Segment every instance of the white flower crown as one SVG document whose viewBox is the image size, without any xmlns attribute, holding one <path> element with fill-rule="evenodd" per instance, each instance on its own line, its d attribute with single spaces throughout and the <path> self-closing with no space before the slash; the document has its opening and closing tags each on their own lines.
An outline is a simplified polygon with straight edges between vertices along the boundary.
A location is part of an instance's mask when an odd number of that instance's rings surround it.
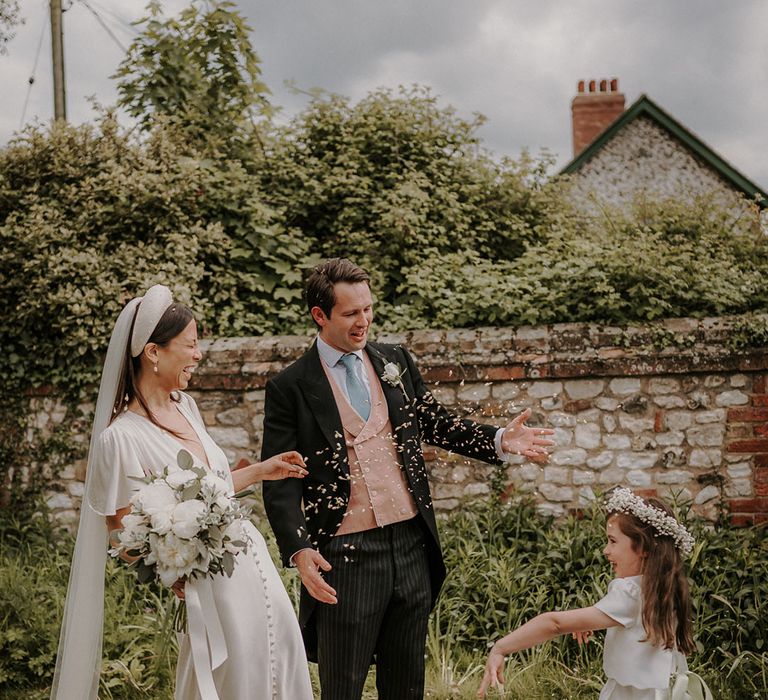
<svg viewBox="0 0 768 700">
<path fill-rule="evenodd" d="M 694 539 L 688 530 L 672 516 L 649 504 L 626 488 L 618 488 L 612 491 L 606 503 L 606 509 L 610 512 L 617 512 L 629 514 L 650 525 L 657 531 L 658 535 L 670 536 L 674 540 L 675 544 L 684 554 L 688 554 L 692 551 L 694 544 Z"/>
</svg>

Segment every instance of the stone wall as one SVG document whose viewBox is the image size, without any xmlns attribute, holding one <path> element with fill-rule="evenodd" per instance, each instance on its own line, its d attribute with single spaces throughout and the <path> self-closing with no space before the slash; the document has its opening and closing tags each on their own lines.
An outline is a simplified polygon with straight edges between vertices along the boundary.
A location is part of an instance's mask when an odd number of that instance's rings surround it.
<svg viewBox="0 0 768 700">
<path fill-rule="evenodd" d="M 696 320 L 674 319 L 652 326 L 621 328 L 587 324 L 563 324 L 545 327 L 487 328 L 474 330 L 418 331 L 377 337 L 380 341 L 406 344 L 415 357 L 423 375 L 438 399 L 457 413 L 500 426 L 526 407 L 534 410 L 530 423 L 554 427 L 556 444 L 548 465 L 540 466 L 514 458 L 502 475 L 506 492 L 533 492 L 542 511 L 558 515 L 592 501 L 597 491 L 622 483 L 643 493 L 667 496 L 674 492 L 692 500 L 699 511 L 712 518 L 725 506 L 736 523 L 746 524 L 768 520 L 768 348 L 734 352 L 728 344 L 734 327 L 728 318 Z M 191 388 L 210 431 L 233 462 L 242 457 L 254 458 L 259 454 L 266 380 L 298 357 L 312 341 L 304 336 L 206 340 L 203 360 Z M 425 445 L 435 504 L 442 511 L 457 508 L 464 499 L 483 497 L 490 492 L 491 467 Z M 50 503 L 65 519 L 74 517 L 84 469 L 83 461 L 66 469 L 62 491 L 51 495 Z M 50 398 L 38 399 L 38 426 L 63 418 L 61 407 Z"/>
</svg>

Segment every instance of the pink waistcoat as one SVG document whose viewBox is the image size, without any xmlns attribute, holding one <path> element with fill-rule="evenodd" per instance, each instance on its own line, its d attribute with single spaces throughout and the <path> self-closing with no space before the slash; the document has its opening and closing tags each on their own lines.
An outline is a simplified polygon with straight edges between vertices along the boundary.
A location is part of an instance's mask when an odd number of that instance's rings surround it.
<svg viewBox="0 0 768 700">
<path fill-rule="evenodd" d="M 371 412 L 366 423 L 350 405 L 342 389 L 337 386 L 326 366 L 322 363 L 332 389 L 344 430 L 350 473 L 350 496 L 345 515 L 336 535 L 360 532 L 413 518 L 418 512 L 404 472 L 400 466 L 394 434 L 389 417 L 387 404 L 378 378 L 367 354 L 363 353 L 364 368 L 368 375 L 371 397 Z"/>
</svg>

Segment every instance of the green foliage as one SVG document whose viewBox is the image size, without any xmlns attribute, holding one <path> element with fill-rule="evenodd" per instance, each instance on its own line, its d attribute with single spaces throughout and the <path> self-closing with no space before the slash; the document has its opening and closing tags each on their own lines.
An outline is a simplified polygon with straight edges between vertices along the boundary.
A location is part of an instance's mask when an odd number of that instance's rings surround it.
<svg viewBox="0 0 768 700">
<path fill-rule="evenodd" d="M 109 113 L 95 126 L 75 127 L 59 123 L 47 128 L 31 127 L 0 152 L 0 328 L 5 407 L 0 414 L 0 489 L 34 492 L 19 476 L 32 473 L 47 449 L 33 442 L 13 439 L 25 433 L 28 422 L 25 391 L 31 387 L 49 386 L 75 408 L 85 387 L 95 385 L 112 326 L 126 300 L 159 281 L 169 285 L 177 299 L 190 305 L 206 330 L 219 336 L 254 335 L 305 329 L 308 324 L 300 304 L 303 268 L 313 261 L 307 241 L 281 224 L 278 212 L 265 204 L 256 178 L 237 160 L 225 166 L 195 154 L 167 128 L 156 128 L 145 142 L 120 129 Z M 56 475 L 42 469 L 32 475 L 39 482 Z"/>
<path fill-rule="evenodd" d="M 0 525 L 0 620 L 0 690 L 3 697 L 19 692 L 18 697 L 35 697 L 50 685 L 55 662 L 73 542 L 69 536 L 53 535 L 47 517 L 41 514 L 28 521 L 11 520 L 6 512 Z M 176 654 L 176 641 L 171 628 L 173 595 L 169 592 L 155 587 L 137 585 L 134 577 L 121 565 L 110 559 L 106 573 L 104 651 L 100 696 L 108 699 L 143 697 L 170 699 Z"/>
<path fill-rule="evenodd" d="M 478 504 L 446 519 L 441 526 L 441 538 L 449 574 L 432 620 L 430 656 L 437 660 L 447 647 L 453 659 L 463 659 L 463 669 L 481 662 L 489 644 L 540 612 L 589 606 L 605 594 L 611 574 L 601 553 L 605 543 L 604 518 L 597 508 L 589 510 L 583 518 L 569 517 L 556 523 L 536 514 L 533 504 L 524 502 Z M 689 661 L 692 668 L 703 673 L 717 697 L 738 699 L 763 696 L 768 690 L 768 616 L 764 613 L 768 592 L 768 544 L 764 528 L 736 529 L 723 524 L 713 527 L 702 521 L 690 520 L 698 544 L 688 564 L 694 611 L 694 632 L 698 650 Z M 511 697 L 530 697 L 531 669 L 557 665 L 563 675 L 546 673 L 547 684 L 565 681 L 572 690 L 553 693 L 560 697 L 593 697 L 601 684 L 601 634 L 583 649 L 567 636 L 549 643 L 540 649 L 515 655 L 508 671 L 516 680 L 506 685 Z"/>
<path fill-rule="evenodd" d="M 768 316 L 764 315 L 755 314 L 753 315 L 747 315 L 737 321 L 734 325 L 733 331 L 729 338 L 729 345 L 733 351 L 741 351 L 752 348 L 760 348 L 768 346 Z"/>
<path fill-rule="evenodd" d="M 161 281 L 170 285 L 178 299 L 190 304 L 209 330 L 217 335 L 262 334 L 305 324 L 302 313 L 276 313 L 285 301 L 301 296 L 301 267 L 308 258 L 306 243 L 297 235 L 281 227 L 277 216 L 259 197 L 258 183 L 237 162 L 224 169 L 207 160 L 183 155 L 165 129 L 157 129 L 144 144 L 122 131 L 108 115 L 97 127 L 54 125 L 49 131 L 33 127 L 0 153 L 0 311 L 6 391 L 48 384 L 70 392 L 93 380 L 112 325 L 126 299 Z"/>
<path fill-rule="evenodd" d="M 7 55 L 7 43 L 15 36 L 14 27 L 24 22 L 19 13 L 19 5 L 18 0 L 0 0 L 0 55 Z"/>
<path fill-rule="evenodd" d="M 110 328 L 124 301 L 159 280 L 169 284 L 179 300 L 191 304 L 209 331 L 218 336 L 305 332 L 310 324 L 301 302 L 302 272 L 323 256 L 347 255 L 371 269 L 380 327 L 391 329 L 593 321 L 624 323 L 673 316 L 743 313 L 766 308 L 768 260 L 764 236 L 755 236 L 751 223 L 709 202 L 639 202 L 631 212 L 607 211 L 600 219 L 577 213 L 569 199 L 566 182 L 546 180 L 547 160 L 496 161 L 481 150 L 476 132 L 481 119 L 463 120 L 422 88 L 397 92 L 377 91 L 355 105 L 338 96 L 319 97 L 291 123 L 270 133 L 263 158 L 223 159 L 220 152 L 201 152 L 173 120 L 156 120 L 144 139 L 120 128 L 109 112 L 95 126 L 30 128 L 0 152 L 0 310 L 6 391 L 18 394 L 31 385 L 50 385 L 73 395 L 95 379 Z M 148 51 L 185 26 L 199 43 L 209 30 L 245 41 L 227 22 L 243 27 L 228 5 L 212 6 L 210 17 L 195 4 L 181 19 L 163 23 L 154 14 L 139 43 Z M 126 63 L 124 80 L 144 73 Z M 221 135 L 218 124 L 219 118 L 205 128 Z M 146 112 L 148 103 L 139 101 L 134 108 Z"/>
<path fill-rule="evenodd" d="M 260 79 L 259 59 L 249 39 L 250 30 L 232 2 L 195 0 L 175 18 L 164 19 L 160 2 L 153 0 L 149 5 L 149 15 L 135 23 L 142 28 L 114 76 L 118 81 L 119 104 L 148 131 L 153 127 L 158 117 L 165 116 L 173 126 L 183 132 L 184 138 L 199 149 L 250 160 L 252 149 L 259 144 L 257 121 L 269 112 L 268 89 Z"/>
<path fill-rule="evenodd" d="M 566 217 L 570 209 L 560 196 L 561 186 L 544 180 L 549 159 L 536 162 L 525 155 L 518 161 L 497 162 L 481 149 L 476 132 L 482 121 L 479 116 L 470 121 L 459 118 L 451 108 L 441 107 L 426 88 L 401 89 L 398 93 L 380 89 L 354 105 L 338 95 L 316 97 L 307 109 L 270 139 L 262 179 L 272 202 L 282 210 L 286 226 L 301 230 L 321 257 L 348 256 L 371 271 L 378 300 L 377 312 L 388 322 L 402 326 L 403 307 L 419 294 L 408 278 L 425 263 L 458 249 L 480 258 L 508 261 L 520 255 L 528 244 L 540 241 L 543 231 Z M 418 326 L 437 321 L 436 316 L 418 318 L 418 311 L 410 316 Z"/>
<path fill-rule="evenodd" d="M 446 253 L 430 250 L 424 263 L 407 271 L 402 290 L 410 293 L 410 319 L 431 319 L 434 326 L 546 324 L 559 322 L 592 321 L 616 324 L 683 316 L 714 316 L 764 310 L 768 304 L 768 293 L 763 281 L 768 270 L 768 250 L 764 235 L 755 236 L 749 222 L 703 198 L 692 203 L 669 200 L 652 203 L 640 201 L 628 211 L 606 211 L 603 218 L 574 217 L 568 224 L 548 230 L 539 242 L 529 244 L 521 255 L 510 261 L 485 259 L 472 249 Z"/>
<path fill-rule="evenodd" d="M 602 596 L 611 577 L 601 553 L 604 543 L 604 518 L 596 511 L 588 511 L 583 519 L 569 518 L 556 523 L 538 514 L 528 502 L 492 503 L 475 506 L 443 518 L 440 527 L 449 575 L 429 624 L 426 698 L 471 698 L 478 685 L 488 646 L 498 637 L 542 611 L 590 605 Z M 692 590 L 697 651 L 688 663 L 705 677 L 718 698 L 733 700 L 764 696 L 768 690 L 768 616 L 764 613 L 768 592 L 768 545 L 763 528 L 738 529 L 691 520 L 698 544 L 688 564 Z M 18 519 L 0 510 L 0 697 L 43 697 L 53 669 L 72 547 L 71 537 L 53 534 L 48 518 Z M 138 585 L 132 572 L 110 559 L 106 578 L 104 655 L 101 696 L 108 698 L 170 698 L 177 650 L 172 632 L 171 594 L 152 586 Z M 513 657 L 508 661 L 506 690 L 509 698 L 541 697 L 594 698 L 603 682 L 601 637 L 599 633 L 585 648 L 566 637 Z M 299 587 L 295 570 L 280 572 L 291 597 L 297 601 Z M 275 561 L 278 552 L 265 520 L 261 527 Z M 371 673 L 366 697 L 375 698 Z"/>
<path fill-rule="evenodd" d="M 18 517 L 33 515 L 37 498 L 50 486 L 52 478 L 59 468 L 71 463 L 79 454 L 79 446 L 74 443 L 68 426 L 59 424 L 52 430 L 45 430 L 35 425 L 28 414 L 29 404 L 27 398 L 7 393 L 0 408 L 0 512 L 7 509 Z"/>
</svg>

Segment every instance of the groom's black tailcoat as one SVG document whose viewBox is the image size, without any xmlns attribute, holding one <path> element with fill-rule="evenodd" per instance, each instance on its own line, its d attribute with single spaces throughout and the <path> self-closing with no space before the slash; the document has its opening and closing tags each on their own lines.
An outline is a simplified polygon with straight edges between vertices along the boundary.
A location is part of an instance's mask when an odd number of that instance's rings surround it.
<svg viewBox="0 0 768 700">
<path fill-rule="evenodd" d="M 264 503 L 270 524 L 275 533 L 283 564 L 289 567 L 291 555 L 308 546 L 322 551 L 341 524 L 350 495 L 350 473 L 343 427 L 328 378 L 322 366 L 317 347 L 314 343 L 301 358 L 267 383 L 266 390 L 262 459 L 290 450 L 297 450 L 306 460 L 308 475 L 303 479 L 289 479 L 263 482 Z M 437 402 L 426 387 L 409 353 L 403 347 L 369 342 L 365 348 L 378 377 L 382 377 L 386 363 L 396 363 L 403 371 L 401 388 L 381 380 L 401 462 L 425 531 L 430 569 L 431 596 L 433 605 L 446 576 L 421 445 L 422 441 L 470 457 L 493 463 L 499 462 L 493 442 L 497 428 L 456 417 Z M 316 636 L 312 617 L 317 604 L 302 585 L 299 620 L 310 660 L 316 660 Z"/>
</svg>

